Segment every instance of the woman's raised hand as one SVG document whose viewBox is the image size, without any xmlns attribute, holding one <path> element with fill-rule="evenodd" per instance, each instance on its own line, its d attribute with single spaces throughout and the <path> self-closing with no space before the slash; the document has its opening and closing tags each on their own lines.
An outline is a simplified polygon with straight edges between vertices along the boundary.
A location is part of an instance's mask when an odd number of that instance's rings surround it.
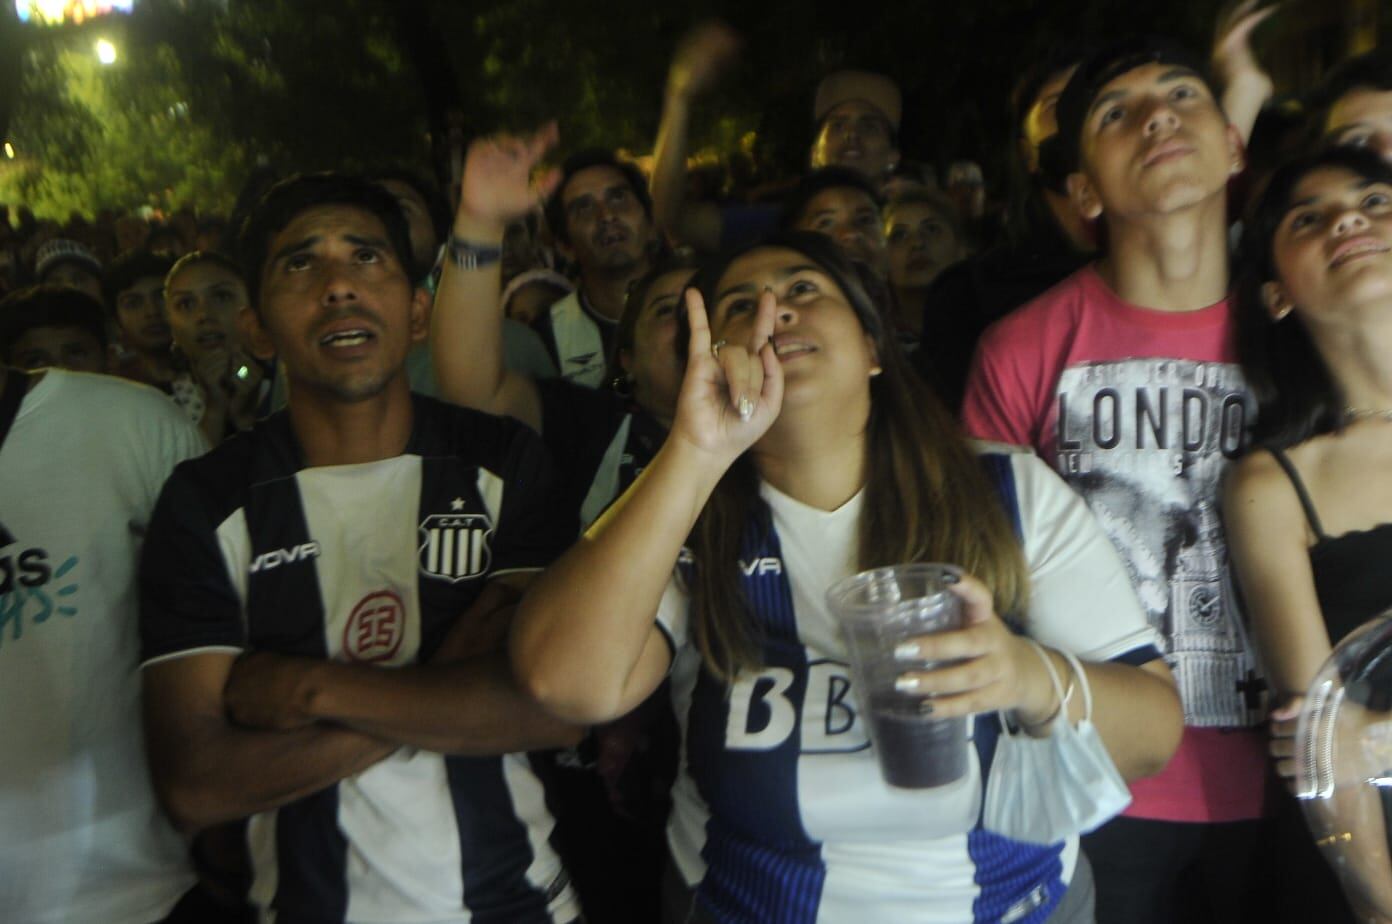
<svg viewBox="0 0 1392 924">
<path fill-rule="evenodd" d="M 713 341 L 706 308 L 700 293 L 693 288 L 686 291 L 686 306 L 691 331 L 686 369 L 671 435 L 714 457 L 719 464 L 729 465 L 767 431 L 781 409 L 783 390 L 782 369 L 771 341 L 778 305 L 772 291 L 765 291 L 759 299 L 756 318 L 747 339 Z"/>
</svg>

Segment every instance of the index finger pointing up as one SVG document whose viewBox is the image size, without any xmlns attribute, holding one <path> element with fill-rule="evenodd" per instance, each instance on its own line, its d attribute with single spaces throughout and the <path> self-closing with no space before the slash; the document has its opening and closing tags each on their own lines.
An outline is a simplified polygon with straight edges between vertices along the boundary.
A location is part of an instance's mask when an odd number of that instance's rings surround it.
<svg viewBox="0 0 1392 924">
<path fill-rule="evenodd" d="M 711 336 L 706 309 L 700 292 L 693 287 L 686 290 L 686 301 L 688 321 L 691 330 L 688 351 L 688 357 L 700 357 L 708 354 L 711 348 Z"/>
<path fill-rule="evenodd" d="M 749 346 L 751 354 L 757 354 L 773 335 L 777 316 L 777 300 L 771 288 L 765 288 L 759 298 L 751 342 Z"/>
</svg>

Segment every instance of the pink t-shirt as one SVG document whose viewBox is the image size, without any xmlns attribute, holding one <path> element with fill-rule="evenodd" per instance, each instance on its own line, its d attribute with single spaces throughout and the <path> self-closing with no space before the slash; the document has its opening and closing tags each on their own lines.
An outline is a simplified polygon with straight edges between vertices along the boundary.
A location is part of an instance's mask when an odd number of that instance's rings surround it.
<svg viewBox="0 0 1392 924">
<path fill-rule="evenodd" d="M 969 434 L 982 438 L 1031 446 L 1083 495 L 1123 557 L 1149 619 L 1165 640 L 1167 658 L 1184 702 L 1186 731 L 1180 749 L 1162 775 L 1133 783 L 1129 817 L 1218 823 L 1262 816 L 1267 776 L 1265 752 L 1263 686 L 1237 604 L 1218 504 L 1222 471 L 1242 450 L 1255 410 L 1233 353 L 1231 312 L 1228 300 L 1191 312 L 1165 312 L 1138 307 L 1118 299 L 1092 267 L 1084 268 L 986 331 L 980 343 L 967 387 L 962 416 Z"/>
</svg>

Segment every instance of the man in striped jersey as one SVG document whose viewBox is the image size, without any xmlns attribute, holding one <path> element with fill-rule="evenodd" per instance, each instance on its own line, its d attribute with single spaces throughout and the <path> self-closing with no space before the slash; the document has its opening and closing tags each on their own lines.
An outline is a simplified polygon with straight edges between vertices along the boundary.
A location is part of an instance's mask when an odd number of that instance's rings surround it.
<svg viewBox="0 0 1392 924">
<path fill-rule="evenodd" d="M 388 193 L 357 179 L 325 174 L 291 179 L 270 190 L 248 220 L 240 243 L 255 312 L 247 320 L 259 353 L 279 355 L 291 382 L 289 407 L 199 460 L 180 466 L 167 483 L 152 520 L 141 566 L 143 665 L 148 746 L 154 783 L 170 816 L 188 832 L 243 818 L 253 874 L 249 897 L 264 922 L 572 922 L 580 913 L 560 863 L 546 842 L 553 823 L 523 751 L 574 744 L 579 732 L 548 717 L 517 690 L 502 652 L 510 606 L 522 584 L 567 542 L 569 521 L 551 522 L 549 464 L 539 440 L 522 425 L 411 395 L 404 368 L 407 351 L 426 336 L 428 299 L 409 278 L 409 240 L 403 215 Z M 512 192 L 529 196 L 524 170 Z"/>
</svg>

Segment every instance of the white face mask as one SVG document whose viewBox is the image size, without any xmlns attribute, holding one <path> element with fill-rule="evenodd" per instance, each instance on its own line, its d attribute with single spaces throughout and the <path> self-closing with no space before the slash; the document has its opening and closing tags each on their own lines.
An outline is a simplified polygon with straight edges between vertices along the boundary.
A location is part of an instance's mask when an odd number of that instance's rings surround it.
<svg viewBox="0 0 1392 924">
<path fill-rule="evenodd" d="M 1045 663 L 1061 707 L 1048 735 L 1036 738 L 1021 731 L 1011 733 L 1005 718 L 987 783 L 982 821 L 984 829 L 1011 839 L 1045 846 L 1094 829 L 1121 812 L 1131 801 L 1130 792 L 1091 722 L 1092 698 L 1086 675 L 1077 659 L 1069 652 L 1059 652 L 1069 663 L 1083 692 L 1086 713 L 1075 728 L 1067 720 L 1067 701 L 1057 671 L 1037 643 L 1030 641 Z"/>
</svg>

